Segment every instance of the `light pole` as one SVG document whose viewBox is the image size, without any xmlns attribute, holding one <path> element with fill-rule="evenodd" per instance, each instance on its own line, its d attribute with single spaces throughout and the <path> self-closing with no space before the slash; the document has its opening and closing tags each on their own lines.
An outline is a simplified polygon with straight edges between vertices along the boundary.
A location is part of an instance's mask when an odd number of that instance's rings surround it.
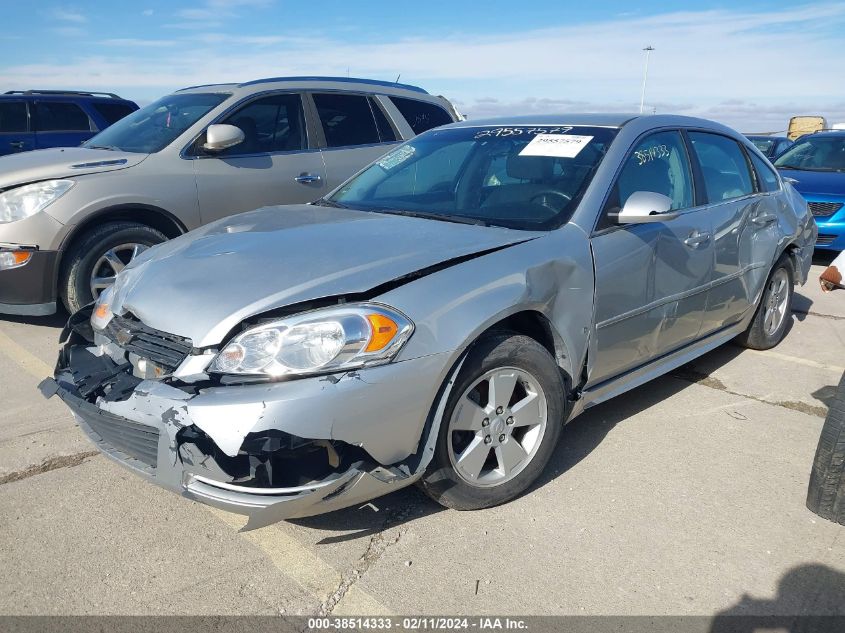
<svg viewBox="0 0 845 633">
<path fill-rule="evenodd" d="M 646 52 L 644 75 L 642 87 L 640 109 L 640 113 L 643 114 L 644 104 L 644 100 L 647 80 L 648 74 L 648 67 L 650 54 L 655 48 L 649 45 L 641 50 Z"/>
</svg>

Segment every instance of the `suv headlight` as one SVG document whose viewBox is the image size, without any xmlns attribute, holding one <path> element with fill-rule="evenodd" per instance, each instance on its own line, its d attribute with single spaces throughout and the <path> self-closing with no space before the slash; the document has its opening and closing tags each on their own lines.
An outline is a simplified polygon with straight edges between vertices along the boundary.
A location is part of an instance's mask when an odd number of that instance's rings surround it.
<svg viewBox="0 0 845 633">
<path fill-rule="evenodd" d="M 31 216 L 41 211 L 68 191 L 75 183 L 71 180 L 49 180 L 10 189 L 0 194 L 0 224 L 14 222 Z"/>
<path fill-rule="evenodd" d="M 321 309 L 258 325 L 239 334 L 216 356 L 209 368 L 212 373 L 268 376 L 303 375 L 353 369 L 387 363 L 392 360 L 413 332 L 413 323 L 405 316 L 390 308 L 375 304 L 361 303 Z"/>
</svg>

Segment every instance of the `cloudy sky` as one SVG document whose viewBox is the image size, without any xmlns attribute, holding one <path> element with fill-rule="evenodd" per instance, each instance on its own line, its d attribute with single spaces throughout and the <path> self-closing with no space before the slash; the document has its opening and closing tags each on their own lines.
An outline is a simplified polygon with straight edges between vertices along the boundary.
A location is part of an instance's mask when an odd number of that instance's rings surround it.
<svg viewBox="0 0 845 633">
<path fill-rule="evenodd" d="M 4 22 L 16 25 L 0 36 L 0 90 L 35 88 L 74 88 L 117 92 L 142 104 L 181 86 L 286 75 L 348 75 L 413 83 L 451 98 L 469 117 L 539 112 L 609 111 L 629 112 L 638 110 L 646 44 L 656 47 L 651 57 L 646 98 L 646 110 L 699 115 L 719 120 L 747 132 L 785 130 L 790 115 L 822 114 L 832 123 L 845 122 L 845 48 L 841 43 L 845 25 L 845 2 L 801 4 L 776 0 L 722 2 L 537 0 L 468 2 L 383 0 L 302 2 L 290 0 L 84 1 L 62 4 L 41 0 L 35 3 L 3 2 Z"/>
</svg>

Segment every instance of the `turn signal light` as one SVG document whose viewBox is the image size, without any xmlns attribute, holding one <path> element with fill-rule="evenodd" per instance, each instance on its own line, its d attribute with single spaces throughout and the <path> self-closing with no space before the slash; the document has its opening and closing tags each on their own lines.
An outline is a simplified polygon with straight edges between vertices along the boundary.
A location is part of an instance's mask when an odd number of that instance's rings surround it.
<svg viewBox="0 0 845 633">
<path fill-rule="evenodd" d="M 15 268 L 25 264 L 32 258 L 32 251 L 4 251 L 0 253 L 0 270 Z"/>
<path fill-rule="evenodd" d="M 368 314 L 366 317 L 370 324 L 372 329 L 372 333 L 370 341 L 364 350 L 367 352 L 372 352 L 381 350 L 391 342 L 398 331 L 398 325 L 391 319 L 381 314 Z"/>
</svg>

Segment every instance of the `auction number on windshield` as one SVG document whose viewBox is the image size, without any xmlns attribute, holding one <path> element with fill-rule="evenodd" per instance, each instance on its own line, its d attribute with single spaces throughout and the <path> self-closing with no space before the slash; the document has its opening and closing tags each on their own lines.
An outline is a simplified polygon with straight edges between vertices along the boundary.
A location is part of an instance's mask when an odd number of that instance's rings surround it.
<svg viewBox="0 0 845 633">
<path fill-rule="evenodd" d="M 515 127 L 501 127 L 484 129 L 476 133 L 474 137 L 475 140 L 486 138 L 501 138 L 525 136 L 534 136 L 540 134 L 566 134 L 574 128 L 570 127 L 531 127 L 527 128 Z"/>
</svg>

